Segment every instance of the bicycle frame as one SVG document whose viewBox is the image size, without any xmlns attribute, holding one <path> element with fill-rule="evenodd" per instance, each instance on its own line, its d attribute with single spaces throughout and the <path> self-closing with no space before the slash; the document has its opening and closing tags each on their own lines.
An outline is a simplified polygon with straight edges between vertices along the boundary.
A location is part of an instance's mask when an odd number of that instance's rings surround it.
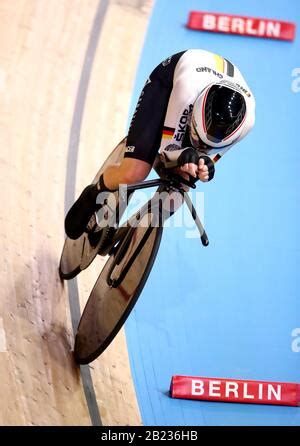
<svg viewBox="0 0 300 446">
<path fill-rule="evenodd" d="M 173 212 L 169 212 L 164 216 L 162 209 L 162 201 L 160 197 L 163 192 L 178 191 L 183 197 L 188 207 L 200 233 L 200 238 L 203 246 L 208 246 L 209 242 L 207 235 L 188 194 L 183 188 L 182 183 L 193 188 L 197 186 L 179 177 L 173 176 L 167 179 L 161 178 L 138 183 L 131 184 L 125 188 L 120 190 L 120 199 L 126 199 L 128 192 L 132 193 L 137 190 L 158 186 L 156 193 L 141 209 L 126 222 L 126 227 L 122 226 L 117 230 L 115 235 L 112 239 L 111 247 L 109 254 L 116 253 L 114 261 L 109 270 L 107 276 L 107 284 L 112 287 L 118 287 L 122 282 L 128 271 L 131 266 L 146 242 L 154 225 L 163 226 L 165 219 L 169 218 Z M 124 268 L 119 267 L 128 250 L 134 228 L 133 222 L 138 221 L 146 215 L 154 210 L 155 210 L 153 218 L 143 237 L 138 246 L 125 262 Z M 119 275 L 117 269 L 120 269 Z"/>
</svg>

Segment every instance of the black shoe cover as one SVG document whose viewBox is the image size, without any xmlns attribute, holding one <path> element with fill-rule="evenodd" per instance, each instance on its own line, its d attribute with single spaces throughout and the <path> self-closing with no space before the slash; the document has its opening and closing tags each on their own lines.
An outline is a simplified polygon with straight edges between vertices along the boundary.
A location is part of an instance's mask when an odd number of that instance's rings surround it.
<svg viewBox="0 0 300 446">
<path fill-rule="evenodd" d="M 81 194 L 77 200 L 70 209 L 67 214 L 65 220 L 65 231 L 68 237 L 75 240 L 80 237 L 83 233 L 93 214 L 97 209 L 96 200 L 97 196 L 100 192 L 97 188 L 97 186 L 93 184 L 86 187 Z"/>
</svg>

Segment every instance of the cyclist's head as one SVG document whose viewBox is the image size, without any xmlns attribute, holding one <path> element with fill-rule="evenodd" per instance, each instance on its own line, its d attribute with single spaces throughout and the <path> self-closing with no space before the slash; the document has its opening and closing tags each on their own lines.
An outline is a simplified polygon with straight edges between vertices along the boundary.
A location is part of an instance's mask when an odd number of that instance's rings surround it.
<svg viewBox="0 0 300 446">
<path fill-rule="evenodd" d="M 190 126 L 190 136 L 191 142 L 195 148 L 203 146 L 216 147 L 221 147 L 229 145 L 241 134 L 244 125 L 246 113 L 246 103 L 242 94 L 238 92 L 236 88 L 225 85 L 221 82 L 212 84 L 205 88 L 200 94 L 194 103 Z"/>
</svg>

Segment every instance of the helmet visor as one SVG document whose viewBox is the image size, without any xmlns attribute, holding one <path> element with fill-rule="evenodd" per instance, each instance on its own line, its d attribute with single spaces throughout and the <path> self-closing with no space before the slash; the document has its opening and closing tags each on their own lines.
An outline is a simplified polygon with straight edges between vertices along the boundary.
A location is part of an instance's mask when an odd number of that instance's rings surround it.
<svg viewBox="0 0 300 446">
<path fill-rule="evenodd" d="M 202 113 L 203 118 L 204 130 L 208 140 L 217 143 L 225 141 L 232 136 L 240 127 L 243 123 L 246 115 L 246 105 L 244 97 L 237 91 L 221 85 L 214 85 L 209 88 L 204 97 Z"/>
</svg>

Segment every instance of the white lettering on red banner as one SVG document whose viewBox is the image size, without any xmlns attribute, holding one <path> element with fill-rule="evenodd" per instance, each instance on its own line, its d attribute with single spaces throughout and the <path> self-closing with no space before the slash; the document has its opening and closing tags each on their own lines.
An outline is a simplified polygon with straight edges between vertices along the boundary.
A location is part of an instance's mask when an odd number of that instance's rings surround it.
<svg viewBox="0 0 300 446">
<path fill-rule="evenodd" d="M 287 383 L 246 380 L 236 380 L 220 378 L 211 378 L 184 376 L 173 376 L 172 379 L 170 393 L 173 398 L 179 398 L 194 399 L 214 401 L 223 401 L 245 403 L 268 404 L 297 406 L 300 405 L 300 385 L 295 383 Z"/>
<path fill-rule="evenodd" d="M 258 18 L 254 18 L 224 14 L 205 12 L 200 12 L 192 11 L 189 16 L 188 25 L 187 23 L 188 28 L 192 29 L 215 32 L 244 35 L 284 40 L 294 40 L 296 27 L 294 23 L 277 20 Z"/>
<path fill-rule="evenodd" d="M 233 393 L 233 398 L 254 399 L 255 397 L 262 400 L 265 394 L 266 398 L 270 401 L 274 398 L 280 402 L 281 396 L 281 386 L 280 384 L 275 387 L 271 384 L 267 384 L 257 383 L 257 387 L 255 390 L 254 388 L 255 394 L 248 393 L 248 383 L 244 382 L 239 385 L 238 383 L 229 381 L 225 383 L 224 394 L 225 398 L 230 398 L 230 392 Z M 204 381 L 195 379 L 196 380 L 192 380 L 191 389 L 191 395 L 203 395 L 207 391 L 209 397 L 221 397 L 221 381 L 216 381 L 210 380 L 207 385 L 207 389 L 204 387 L 205 385 Z"/>
</svg>

